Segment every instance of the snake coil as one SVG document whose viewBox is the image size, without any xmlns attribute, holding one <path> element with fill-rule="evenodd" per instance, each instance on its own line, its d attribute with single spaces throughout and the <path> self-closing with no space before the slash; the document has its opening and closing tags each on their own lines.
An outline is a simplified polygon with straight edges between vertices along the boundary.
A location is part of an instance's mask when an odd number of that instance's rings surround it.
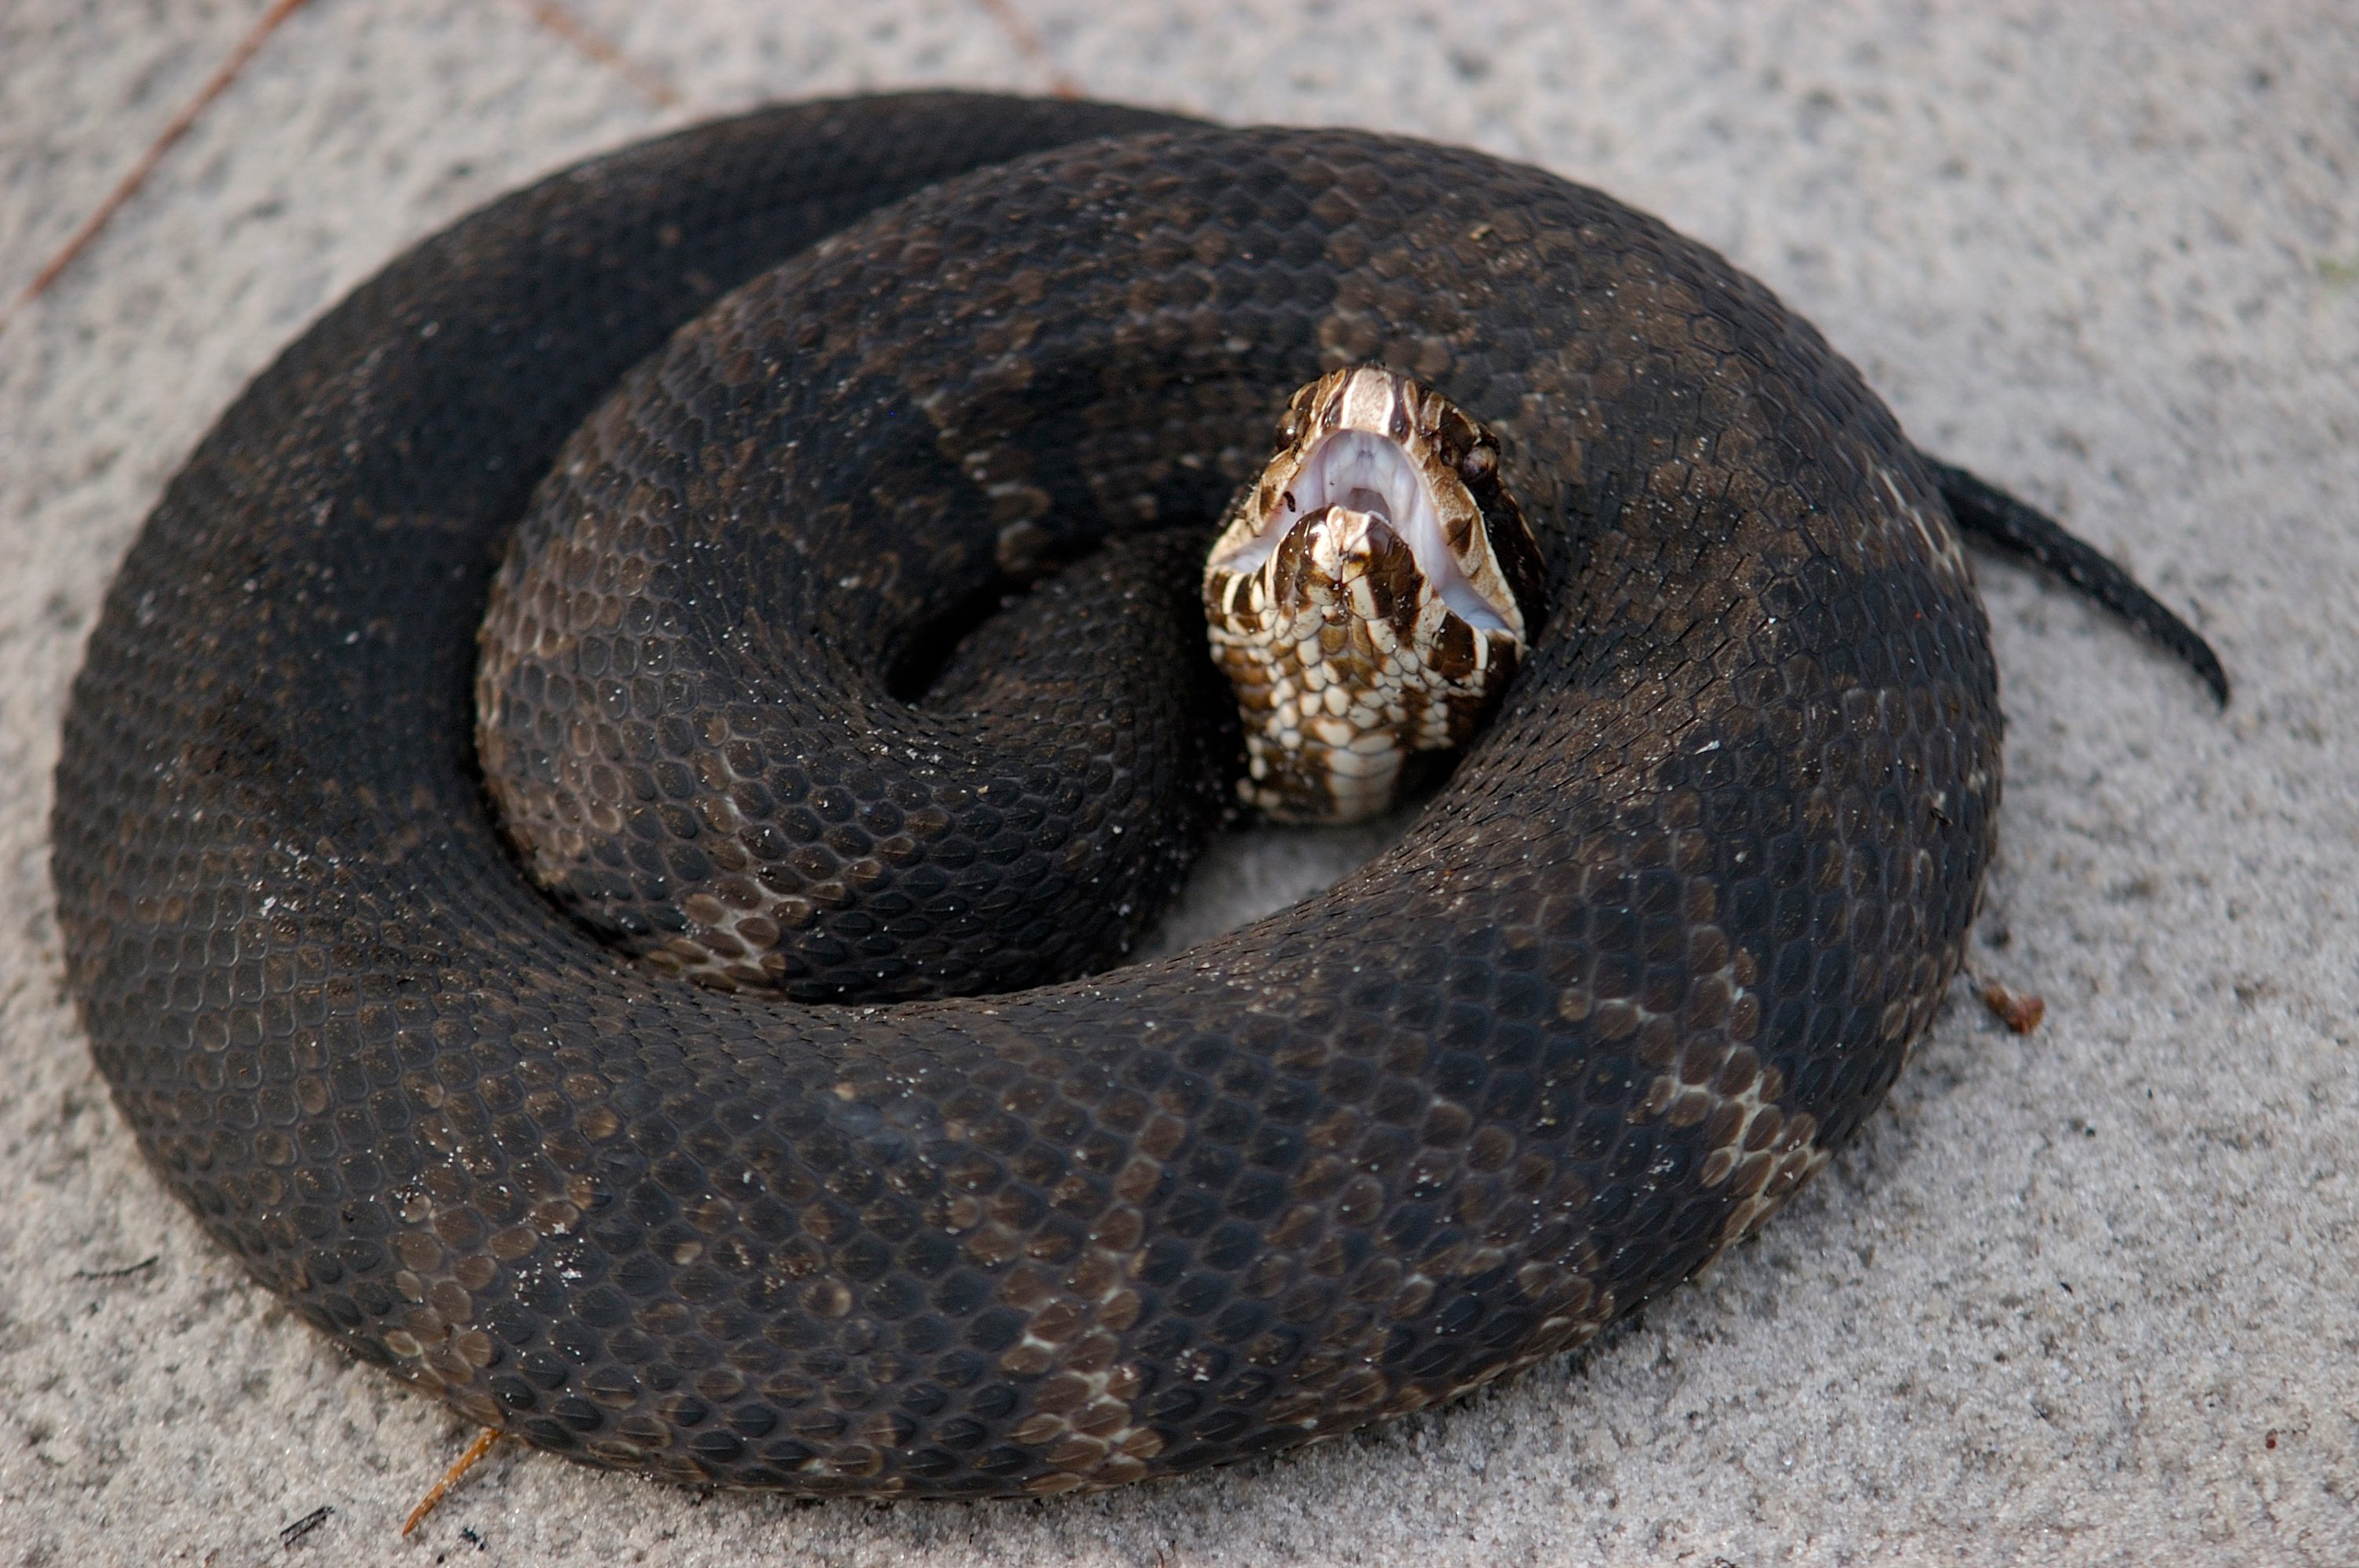
<svg viewBox="0 0 2359 1568">
<path fill-rule="evenodd" d="M 1190 1469 L 1423 1408 L 1587 1337 L 1757 1227 L 1881 1099 L 1957 968 L 1992 842 L 2002 730 L 1982 614 L 1937 469 L 1810 328 L 1715 254 L 1595 192 L 1472 153 L 1344 131 L 1217 131 L 1110 106 L 924 95 L 775 108 L 595 159 L 481 211 L 403 255 L 303 335 L 237 401 L 169 486 L 114 584 L 75 690 L 58 774 L 54 863 L 69 972 L 102 1068 L 155 1168 L 253 1275 L 340 1343 L 544 1448 L 700 1483 L 871 1494 L 1037 1494 Z M 1549 615 L 1495 719 L 1402 843 L 1323 895 L 1171 959 L 1070 979 L 1117 957 L 1225 793 L 1186 698 L 1089 686 L 1101 665 L 1166 666 L 1156 599 L 1161 536 L 1209 525 L 1297 385 L 1364 361 L 1437 384 L 1492 428 L 1545 562 Z M 701 985 L 620 954 L 530 886 L 488 807 L 474 742 L 475 639 L 501 550 L 539 486 L 532 515 L 607 531 L 618 549 L 515 612 L 538 665 L 491 735 L 543 784 L 571 765 L 625 848 L 571 860 L 557 883 L 582 916 L 656 955 L 713 910 L 802 934 L 788 964 L 706 979 L 782 985 L 791 1000 Z M 1038 618 L 931 673 L 924 633 L 1104 536 L 1110 546 L 1034 592 Z M 2039 532 L 1985 491 L 1980 520 Z M 983 749 L 1032 711 L 1051 733 Z"/>
</svg>

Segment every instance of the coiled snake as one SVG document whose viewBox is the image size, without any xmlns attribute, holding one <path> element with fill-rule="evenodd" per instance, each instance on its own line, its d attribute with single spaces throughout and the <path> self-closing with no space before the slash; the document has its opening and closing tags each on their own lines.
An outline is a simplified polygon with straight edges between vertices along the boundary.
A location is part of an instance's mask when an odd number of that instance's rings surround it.
<svg viewBox="0 0 2359 1568">
<path fill-rule="evenodd" d="M 1190 1469 L 1423 1408 L 1587 1337 L 1753 1230 L 1879 1102 L 1956 970 L 1993 838 L 2001 727 L 1984 627 L 1952 519 L 2059 567 L 2219 676 L 2199 640 L 2055 525 L 1924 457 L 1819 335 L 1716 255 L 1595 192 L 1475 154 L 1352 132 L 1212 130 L 1113 106 L 930 94 L 775 108 L 599 158 L 487 208 L 408 252 L 298 340 L 239 399 L 170 485 L 114 584 L 74 694 L 57 782 L 55 872 L 71 978 L 103 1069 L 155 1167 L 253 1274 L 337 1341 L 542 1447 L 692 1481 L 828 1493 L 1037 1494 Z M 1226 801 L 1236 721 L 1213 719 L 1195 579 L 1212 524 L 1298 386 L 1366 362 L 1439 388 L 1493 429 L 1545 566 L 1546 619 L 1495 719 L 1401 844 L 1320 897 L 1175 957 L 1074 979 L 1120 957 Z M 476 770 L 476 640 L 501 549 L 528 511 L 554 564 L 504 611 L 514 683 L 485 744 L 515 754 L 502 798 L 547 799 L 563 914 L 525 879 Z"/>
</svg>

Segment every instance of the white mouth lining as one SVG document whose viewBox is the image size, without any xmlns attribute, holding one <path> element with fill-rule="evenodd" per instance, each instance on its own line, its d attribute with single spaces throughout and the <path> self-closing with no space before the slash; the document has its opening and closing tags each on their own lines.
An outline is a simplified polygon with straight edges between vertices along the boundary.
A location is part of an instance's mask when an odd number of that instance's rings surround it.
<svg viewBox="0 0 2359 1568">
<path fill-rule="evenodd" d="M 1448 547 L 1430 489 L 1397 442 L 1372 432 L 1347 428 L 1321 437 L 1298 470 L 1269 523 L 1248 544 L 1220 563 L 1226 569 L 1245 574 L 1257 570 L 1302 516 L 1332 504 L 1374 515 L 1392 528 L 1409 546 L 1419 570 L 1451 609 L 1477 631 L 1508 631 L 1506 621 L 1478 592 Z"/>
</svg>

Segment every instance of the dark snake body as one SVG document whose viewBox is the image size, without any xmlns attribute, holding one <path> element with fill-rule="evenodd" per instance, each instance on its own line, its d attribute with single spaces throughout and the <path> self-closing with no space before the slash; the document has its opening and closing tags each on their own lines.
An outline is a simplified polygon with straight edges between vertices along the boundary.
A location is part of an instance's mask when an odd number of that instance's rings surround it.
<svg viewBox="0 0 2359 1568">
<path fill-rule="evenodd" d="M 75 693 L 58 777 L 55 871 L 71 977 L 103 1071 L 155 1166 L 253 1274 L 336 1339 L 536 1444 L 687 1480 L 826 1493 L 1036 1493 L 1190 1469 L 1421 1408 L 1587 1337 L 1745 1235 L 1878 1104 L 1957 968 L 1993 838 L 2001 726 L 1984 627 L 1934 470 L 1821 337 L 1718 256 L 1595 192 L 1473 154 L 1349 132 L 1186 130 L 1133 110 L 942 96 L 778 108 L 603 157 L 492 206 L 414 249 L 305 334 L 242 396 L 170 486 L 114 583 Z M 582 589 L 645 611 L 586 656 L 581 697 L 615 727 L 622 815 L 665 824 L 617 885 L 745 873 L 825 906 L 801 983 L 829 996 L 901 914 L 935 937 L 940 989 L 1030 975 L 1018 934 L 1079 898 L 1125 807 L 1084 793 L 1165 767 L 1125 736 L 1173 722 L 1150 702 L 1113 725 L 1083 698 L 1041 761 L 965 773 L 900 746 L 880 676 L 847 666 L 983 589 L 1017 542 L 1211 522 L 1293 389 L 1336 364 L 1376 359 L 1430 381 L 1497 430 L 1549 567 L 1549 620 L 1495 723 L 1401 844 L 1322 896 L 1174 958 L 995 998 L 815 1006 L 693 986 L 606 948 L 527 883 L 486 807 L 472 741 L 475 634 L 500 547 L 562 443 L 629 370 L 726 290 L 791 257 L 636 375 L 643 412 L 608 412 L 551 493 L 655 519 L 712 506 L 790 538 L 787 565 L 704 565 L 705 541 L 634 536 L 649 575 Z M 1103 873 L 1167 883 L 1188 827 L 1134 813 L 1147 870 Z M 760 631 L 777 676 L 691 646 L 694 622 Z M 786 838 L 695 818 L 753 781 Z M 685 751 L 696 738 L 746 746 L 723 782 Z"/>
</svg>

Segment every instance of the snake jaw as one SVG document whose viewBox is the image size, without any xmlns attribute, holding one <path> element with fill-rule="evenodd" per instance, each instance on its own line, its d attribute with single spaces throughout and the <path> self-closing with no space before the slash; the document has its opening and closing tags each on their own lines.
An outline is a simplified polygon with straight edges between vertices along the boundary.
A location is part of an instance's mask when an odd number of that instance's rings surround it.
<svg viewBox="0 0 2359 1568">
<path fill-rule="evenodd" d="M 1339 823 L 1375 816 L 1395 804 L 1410 754 L 1463 746 L 1504 690 L 1528 642 L 1527 585 L 1537 554 L 1520 511 L 1498 481 L 1499 441 L 1437 392 L 1379 366 L 1335 371 L 1297 392 L 1279 427 L 1279 447 L 1263 474 L 1234 499 L 1206 565 L 1203 593 L 1213 656 L 1231 681 L 1245 721 L 1249 771 L 1238 788 L 1245 802 L 1279 820 Z"/>
</svg>

